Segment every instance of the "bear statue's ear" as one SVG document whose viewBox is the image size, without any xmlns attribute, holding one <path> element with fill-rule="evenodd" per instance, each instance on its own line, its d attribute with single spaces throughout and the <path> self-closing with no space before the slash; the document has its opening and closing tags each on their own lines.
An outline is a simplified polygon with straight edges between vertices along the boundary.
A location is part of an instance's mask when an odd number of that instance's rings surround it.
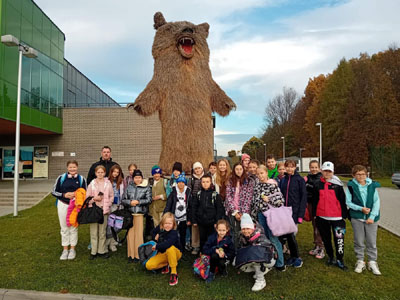
<svg viewBox="0 0 400 300">
<path fill-rule="evenodd" d="M 166 22 L 166 21 L 162 13 L 160 12 L 156 12 L 154 16 L 154 27 L 157 31 L 157 29 L 167 23 Z"/>
<path fill-rule="evenodd" d="M 206 38 L 208 37 L 209 31 L 209 27 L 210 27 L 208 23 L 202 23 L 196 26 L 206 33 Z"/>
</svg>

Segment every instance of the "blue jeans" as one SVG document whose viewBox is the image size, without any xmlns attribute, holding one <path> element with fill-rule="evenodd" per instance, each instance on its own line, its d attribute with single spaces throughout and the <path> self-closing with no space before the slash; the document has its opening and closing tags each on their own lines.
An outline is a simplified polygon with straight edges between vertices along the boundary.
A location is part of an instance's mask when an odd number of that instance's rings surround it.
<svg viewBox="0 0 400 300">
<path fill-rule="evenodd" d="M 284 266 L 284 259 L 283 254 L 282 245 L 279 240 L 279 238 L 274 236 L 268 226 L 266 218 L 260 211 L 258 215 L 259 224 L 263 227 L 266 235 L 276 249 L 277 251 L 278 256 L 277 260 L 275 264 L 276 267 L 280 267 Z"/>
</svg>

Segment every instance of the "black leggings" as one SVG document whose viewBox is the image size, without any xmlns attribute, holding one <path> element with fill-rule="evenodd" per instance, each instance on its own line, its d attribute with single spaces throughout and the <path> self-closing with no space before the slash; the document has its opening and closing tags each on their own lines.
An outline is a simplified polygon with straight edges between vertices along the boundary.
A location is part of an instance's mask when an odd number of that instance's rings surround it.
<svg viewBox="0 0 400 300">
<path fill-rule="evenodd" d="M 296 238 L 294 234 L 294 233 L 290 234 L 287 234 L 279 237 L 279 239 L 283 245 L 284 243 L 282 242 L 286 239 L 287 239 L 288 245 L 290 252 L 290 257 L 294 258 L 298 258 L 299 257 L 298 250 L 298 246 Z"/>
<path fill-rule="evenodd" d="M 182 252 L 184 248 L 185 250 L 186 233 L 187 228 L 187 224 L 186 221 L 179 221 L 178 224 L 177 228 L 180 238 L 180 242 L 182 250 Z"/>
<path fill-rule="evenodd" d="M 333 250 L 331 238 L 333 232 L 334 241 L 336 250 L 336 258 L 341 261 L 343 260 L 344 252 L 344 237 L 346 229 L 346 224 L 343 219 L 339 220 L 327 220 L 317 216 L 316 221 L 316 225 L 321 235 L 322 240 L 327 254 L 329 258 L 333 259 Z"/>
<path fill-rule="evenodd" d="M 225 258 L 220 258 L 218 254 L 214 252 L 210 257 L 210 272 L 215 273 L 215 270 L 217 266 L 218 268 L 218 272 L 222 274 L 226 267 L 226 260 L 228 260 L 224 257 Z"/>
</svg>

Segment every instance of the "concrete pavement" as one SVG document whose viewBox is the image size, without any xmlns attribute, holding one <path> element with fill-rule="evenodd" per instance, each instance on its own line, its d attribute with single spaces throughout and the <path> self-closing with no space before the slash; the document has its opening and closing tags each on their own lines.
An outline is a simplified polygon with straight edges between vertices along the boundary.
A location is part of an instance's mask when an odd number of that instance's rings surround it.
<svg viewBox="0 0 400 300">
<path fill-rule="evenodd" d="M 124 297 L 102 296 L 97 295 L 75 294 L 66 294 L 47 292 L 42 292 L 26 290 L 1 289 L 0 290 L 0 300 L 27 300 L 25 299 L 34 300 L 107 300 L 152 300 L 148 298 L 128 298 Z"/>
<path fill-rule="evenodd" d="M 20 211 L 31 207 L 35 205 L 51 192 L 54 184 L 54 180 L 20 180 L 19 185 L 19 192 L 18 211 Z M 14 184 L 13 180 L 9 181 L 3 179 L 0 183 L 0 216 L 4 216 L 13 212 L 13 190 Z"/>
<path fill-rule="evenodd" d="M 398 236 L 400 236 L 400 189 L 396 188 L 379 188 L 378 190 L 381 202 L 381 208 L 379 226 L 389 231 Z"/>
</svg>

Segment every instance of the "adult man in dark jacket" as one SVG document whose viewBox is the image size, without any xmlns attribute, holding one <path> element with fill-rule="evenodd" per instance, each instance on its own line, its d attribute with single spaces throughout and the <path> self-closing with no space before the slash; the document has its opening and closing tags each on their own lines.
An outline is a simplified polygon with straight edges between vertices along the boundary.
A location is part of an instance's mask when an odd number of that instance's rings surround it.
<svg viewBox="0 0 400 300">
<path fill-rule="evenodd" d="M 112 166 L 118 163 L 112 161 L 111 154 L 111 148 L 108 146 L 103 146 L 100 159 L 98 162 L 93 163 L 89 170 L 87 178 L 87 185 L 89 185 L 92 180 L 96 178 L 95 173 L 95 168 L 100 165 L 103 165 L 106 169 L 106 175 L 104 176 L 108 177 L 109 176 L 109 172 Z"/>
</svg>

